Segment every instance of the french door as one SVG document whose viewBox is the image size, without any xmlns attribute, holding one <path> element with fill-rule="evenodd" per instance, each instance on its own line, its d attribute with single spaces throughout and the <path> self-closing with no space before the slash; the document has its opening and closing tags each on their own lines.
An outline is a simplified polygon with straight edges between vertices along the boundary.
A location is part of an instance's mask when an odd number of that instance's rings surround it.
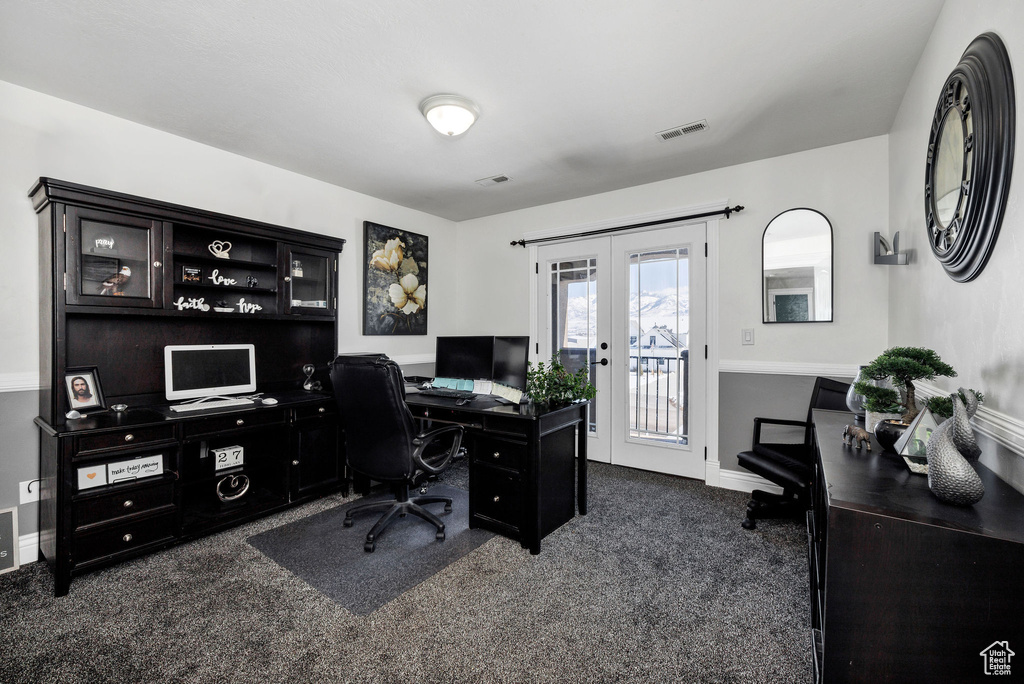
<svg viewBox="0 0 1024 684">
<path fill-rule="evenodd" d="M 538 248 L 538 322 L 540 359 L 546 361 L 555 353 L 571 372 L 587 365 L 598 393 L 590 412 L 588 454 L 591 459 L 654 471 L 703 479 L 706 411 L 705 346 L 706 261 L 705 256 L 706 225 L 701 223 L 675 226 L 647 232 L 562 243 Z"/>
</svg>

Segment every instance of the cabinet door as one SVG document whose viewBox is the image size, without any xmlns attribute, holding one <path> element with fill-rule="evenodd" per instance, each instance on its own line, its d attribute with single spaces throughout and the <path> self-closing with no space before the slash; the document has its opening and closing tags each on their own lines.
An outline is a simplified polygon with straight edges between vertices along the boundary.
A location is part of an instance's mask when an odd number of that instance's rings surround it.
<svg viewBox="0 0 1024 684">
<path fill-rule="evenodd" d="M 66 302 L 71 305 L 159 308 L 162 304 L 162 271 L 159 256 L 162 249 L 161 222 L 145 218 L 83 208 L 68 207 L 66 215 Z"/>
<path fill-rule="evenodd" d="M 299 420 L 295 424 L 293 460 L 292 465 L 292 500 L 314 494 L 335 486 L 342 480 L 344 474 L 343 463 L 339 450 L 338 426 L 334 417 L 328 417 Z"/>
<path fill-rule="evenodd" d="M 316 316 L 334 317 L 336 307 L 335 290 L 337 255 L 331 252 L 287 247 L 284 251 L 285 258 L 284 271 L 284 309 L 286 313 Z"/>
</svg>

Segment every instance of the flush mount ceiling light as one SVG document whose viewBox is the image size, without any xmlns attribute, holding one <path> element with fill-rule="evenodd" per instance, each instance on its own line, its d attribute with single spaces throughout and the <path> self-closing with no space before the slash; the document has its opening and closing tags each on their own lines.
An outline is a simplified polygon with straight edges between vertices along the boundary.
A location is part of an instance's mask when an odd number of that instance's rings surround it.
<svg viewBox="0 0 1024 684">
<path fill-rule="evenodd" d="M 454 137 L 462 134 L 471 127 L 480 114 L 480 109 L 471 101 L 458 95 L 442 94 L 429 97 L 422 101 L 419 106 L 421 112 L 432 126 L 439 132 L 445 135 Z"/>
</svg>

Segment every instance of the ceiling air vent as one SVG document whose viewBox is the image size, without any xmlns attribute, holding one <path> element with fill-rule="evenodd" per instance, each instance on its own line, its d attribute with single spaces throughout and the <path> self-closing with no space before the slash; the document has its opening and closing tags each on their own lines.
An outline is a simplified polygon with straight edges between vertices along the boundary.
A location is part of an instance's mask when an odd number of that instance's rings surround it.
<svg viewBox="0 0 1024 684">
<path fill-rule="evenodd" d="M 708 128 L 708 122 L 704 119 L 666 130 L 656 133 L 659 138 L 664 141 L 675 139 L 686 135 L 703 131 Z"/>
<path fill-rule="evenodd" d="M 476 180 L 475 183 L 482 186 L 489 186 L 508 182 L 512 180 L 510 176 L 503 174 Z"/>
</svg>

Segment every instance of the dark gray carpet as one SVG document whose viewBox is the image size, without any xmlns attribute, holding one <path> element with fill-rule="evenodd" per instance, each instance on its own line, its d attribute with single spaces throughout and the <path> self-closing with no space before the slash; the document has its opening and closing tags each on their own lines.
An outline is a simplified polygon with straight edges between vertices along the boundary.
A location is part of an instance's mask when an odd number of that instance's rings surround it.
<svg viewBox="0 0 1024 684">
<path fill-rule="evenodd" d="M 431 487 L 429 494 L 453 498 L 452 512 L 444 513 L 444 504 L 428 504 L 427 509 L 440 517 L 445 524 L 446 540 L 437 542 L 433 525 L 411 515 L 395 520 L 380 538 L 373 553 L 365 553 L 363 545 L 366 536 L 383 512 L 356 514 L 352 528 L 343 527 L 343 520 L 349 507 L 393 497 L 386 494 L 359 500 L 250 537 L 248 542 L 267 556 L 355 614 L 367 615 L 423 581 L 487 541 L 493 534 L 481 529 L 469 529 L 468 492 L 445 485 Z"/>
<path fill-rule="evenodd" d="M 681 479 L 596 464 L 591 466 L 591 513 L 574 519 L 544 539 L 542 554 L 533 557 L 517 543 L 497 536 L 367 616 L 353 614 L 246 543 L 246 538 L 348 502 L 338 496 L 73 580 L 69 596 L 54 600 L 49 570 L 37 562 L 0 578 L 0 682 L 115 682 L 694 682 L 753 683 L 808 682 L 811 678 L 805 535 L 799 522 L 763 521 L 753 533 L 740 528 L 747 495 Z"/>
</svg>

